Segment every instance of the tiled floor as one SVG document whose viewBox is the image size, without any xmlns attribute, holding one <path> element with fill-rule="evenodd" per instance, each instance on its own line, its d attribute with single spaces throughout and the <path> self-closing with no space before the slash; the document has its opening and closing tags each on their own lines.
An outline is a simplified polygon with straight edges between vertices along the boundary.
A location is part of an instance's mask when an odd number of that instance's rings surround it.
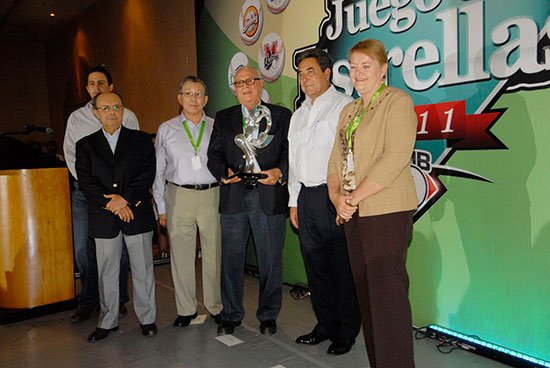
<svg viewBox="0 0 550 368">
<path fill-rule="evenodd" d="M 169 265 L 155 266 L 158 335 L 148 339 L 141 335 L 138 322 L 133 313 L 133 307 L 129 304 L 130 314 L 120 321 L 120 330 L 111 334 L 107 339 L 93 344 L 87 342 L 85 337 L 95 329 L 95 319 L 76 325 L 70 323 L 70 311 L 9 325 L 0 326 L 0 367 L 122 367 L 143 368 L 160 367 L 211 368 L 223 367 L 308 368 L 365 367 L 369 366 L 363 338 L 359 337 L 351 352 L 339 357 L 327 355 L 328 341 L 316 346 L 295 345 L 294 340 L 296 336 L 309 332 L 314 325 L 315 319 L 308 299 L 297 301 L 290 296 L 288 285 L 283 288 L 283 306 L 278 321 L 278 332 L 270 337 L 259 334 L 259 325 L 255 318 L 255 309 L 257 304 L 258 280 L 248 275 L 245 279 L 245 306 L 247 314 L 243 321 L 243 325 L 237 328 L 233 336 L 243 342 L 231 347 L 217 340 L 216 325 L 210 317 L 204 324 L 178 329 L 171 327 L 176 315 L 172 284 Z M 429 339 L 415 340 L 415 356 L 417 368 L 503 368 L 508 366 L 467 352 L 458 350 L 446 355 L 439 353 L 435 347 L 436 341 Z M 206 313 L 201 305 L 198 314 Z"/>
</svg>

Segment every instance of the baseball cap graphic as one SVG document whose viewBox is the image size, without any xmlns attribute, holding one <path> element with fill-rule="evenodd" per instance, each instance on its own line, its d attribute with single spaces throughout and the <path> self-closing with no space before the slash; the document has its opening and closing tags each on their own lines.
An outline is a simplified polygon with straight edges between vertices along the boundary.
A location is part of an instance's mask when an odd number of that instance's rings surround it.
<svg viewBox="0 0 550 368">
<path fill-rule="evenodd" d="M 258 56 L 258 63 L 259 69 L 264 79 L 268 82 L 274 82 L 279 78 L 284 68 L 285 58 L 285 50 L 282 38 L 276 33 L 269 33 L 263 40 L 259 49 Z"/>
<path fill-rule="evenodd" d="M 252 45 L 258 40 L 262 30 L 263 24 L 263 10 L 259 0 L 246 0 L 243 5 L 239 17 L 239 30 L 242 41 L 247 45 Z"/>
<path fill-rule="evenodd" d="M 290 1 L 291 0 L 266 0 L 266 3 L 269 10 L 274 14 L 278 14 L 284 11 L 288 5 Z"/>
</svg>

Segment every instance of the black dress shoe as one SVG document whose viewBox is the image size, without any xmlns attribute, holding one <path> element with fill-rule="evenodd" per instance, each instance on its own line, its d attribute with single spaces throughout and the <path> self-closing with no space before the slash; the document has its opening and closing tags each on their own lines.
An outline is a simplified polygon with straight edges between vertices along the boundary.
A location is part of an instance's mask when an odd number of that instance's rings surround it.
<svg viewBox="0 0 550 368">
<path fill-rule="evenodd" d="M 105 339 L 112 331 L 116 331 L 118 330 L 118 326 L 110 329 L 105 329 L 97 327 L 92 334 L 89 335 L 87 339 L 88 342 L 96 342 Z"/>
<path fill-rule="evenodd" d="M 220 325 L 222 320 L 221 318 L 221 314 L 219 313 L 215 315 L 211 314 L 210 315 L 213 320 L 214 318 L 215 323 L 219 325 L 219 323 Z"/>
<path fill-rule="evenodd" d="M 299 336 L 295 341 L 296 343 L 310 345 L 316 345 L 320 343 L 329 339 L 329 337 L 320 333 L 319 333 L 314 330 L 310 333 L 305 335 Z"/>
<path fill-rule="evenodd" d="M 351 349 L 355 341 L 354 340 L 348 341 L 341 341 L 335 340 L 337 341 L 332 342 L 327 351 L 328 354 L 335 355 L 342 355 L 348 353 Z"/>
<path fill-rule="evenodd" d="M 231 334 L 234 332 L 235 328 L 241 324 L 241 321 L 235 321 L 221 320 L 221 322 L 218 326 L 218 330 L 217 331 L 219 335 L 227 334 Z"/>
<path fill-rule="evenodd" d="M 270 335 L 275 334 L 277 331 L 277 325 L 275 319 L 270 319 L 272 320 L 261 321 L 260 326 L 260 331 L 262 334 L 266 334 L 266 333 Z"/>
<path fill-rule="evenodd" d="M 150 337 L 156 335 L 158 331 L 158 329 L 155 323 L 150 324 L 140 325 L 141 326 L 142 334 L 147 337 Z"/>
<path fill-rule="evenodd" d="M 125 304 L 120 304 L 119 313 L 119 319 L 122 318 L 123 318 L 128 315 L 128 310 Z"/>
<path fill-rule="evenodd" d="M 77 323 L 85 321 L 91 318 L 92 314 L 96 311 L 96 308 L 88 306 L 82 306 L 77 309 L 77 310 L 71 317 L 71 322 L 73 323 Z"/>
<path fill-rule="evenodd" d="M 180 328 L 188 326 L 193 319 L 197 317 L 197 311 L 195 314 L 186 316 L 178 316 L 174 322 L 173 325 L 175 327 Z"/>
</svg>

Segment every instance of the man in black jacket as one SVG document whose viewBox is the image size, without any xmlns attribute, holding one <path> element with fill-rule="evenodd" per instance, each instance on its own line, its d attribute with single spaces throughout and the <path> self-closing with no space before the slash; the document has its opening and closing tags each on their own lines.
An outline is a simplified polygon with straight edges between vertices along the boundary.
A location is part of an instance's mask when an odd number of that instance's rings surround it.
<svg viewBox="0 0 550 368">
<path fill-rule="evenodd" d="M 220 190 L 220 215 L 222 231 L 222 263 L 221 288 L 223 308 L 221 313 L 222 321 L 218 328 L 218 333 L 232 334 L 236 326 L 240 325 L 244 312 L 242 303 L 245 254 L 250 228 L 252 231 L 257 255 L 260 284 L 260 296 L 256 316 L 260 323 L 260 333 L 274 334 L 277 330 L 276 319 L 280 310 L 282 297 L 282 251 L 284 243 L 288 194 L 285 185 L 288 173 L 288 146 L 287 135 L 291 112 L 285 108 L 261 102 L 261 94 L 263 87 L 263 81 L 256 70 L 250 67 L 243 67 L 235 75 L 236 94 L 240 104 L 218 112 L 216 116 L 208 152 L 208 167 L 215 178 L 223 183 Z M 268 108 L 271 116 L 272 124 L 268 134 L 274 137 L 265 147 L 256 149 L 257 161 L 265 177 L 259 180 L 256 186 L 247 185 L 238 177 L 229 178 L 235 173 L 243 170 L 247 156 L 235 143 L 235 136 L 246 131 L 249 114 L 254 114 L 260 103 Z M 264 118 L 254 134 L 258 135 L 266 131 L 267 124 Z"/>
<path fill-rule="evenodd" d="M 143 335 L 152 336 L 157 333 L 154 276 L 152 256 L 152 235 L 155 222 L 149 191 L 155 176 L 155 161 L 154 148 L 150 138 L 146 133 L 125 128 L 121 124 L 124 109 L 121 96 L 113 92 L 107 92 L 96 95 L 93 100 L 94 113 L 102 123 L 102 129 L 78 141 L 76 145 L 76 169 L 81 189 L 89 201 L 89 235 L 95 239 L 98 270 L 101 312 L 97 328 L 87 339 L 92 343 L 106 338 L 110 332 L 118 329 L 119 292 L 120 262 L 123 238 L 127 245 L 132 272 L 132 280 L 135 312 L 140 322 Z"/>
</svg>

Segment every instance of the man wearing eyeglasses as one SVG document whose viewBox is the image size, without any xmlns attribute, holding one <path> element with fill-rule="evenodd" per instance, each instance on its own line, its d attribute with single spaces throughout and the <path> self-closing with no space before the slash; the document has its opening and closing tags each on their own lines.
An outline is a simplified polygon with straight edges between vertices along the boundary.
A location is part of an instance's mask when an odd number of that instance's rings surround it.
<svg viewBox="0 0 550 368">
<path fill-rule="evenodd" d="M 99 309 L 98 279 L 94 240 L 88 235 L 88 201 L 79 187 L 78 177 L 75 168 L 75 146 L 77 141 L 101 129 L 101 123 L 93 112 L 91 99 L 86 105 L 76 110 L 69 116 L 66 129 L 63 146 L 64 154 L 68 169 L 75 180 L 71 196 L 73 242 L 75 262 L 79 272 L 82 286 L 80 293 L 77 297 L 78 309 L 71 317 L 73 323 L 81 322 L 89 319 L 93 313 Z M 86 89 L 92 100 L 98 93 L 112 91 L 114 87 L 111 75 L 102 65 L 88 69 Z M 128 288 L 128 254 L 124 246 L 120 267 L 120 317 L 124 317 L 128 312 L 125 304 L 129 301 Z M 130 129 L 139 130 L 139 124 L 135 114 L 130 109 L 125 109 L 123 114 L 122 125 Z"/>
<path fill-rule="evenodd" d="M 256 316 L 260 323 L 260 333 L 274 334 L 277 330 L 276 320 L 281 306 L 282 292 L 282 252 L 285 233 L 288 193 L 285 184 L 287 179 L 288 167 L 287 153 L 288 149 L 287 135 L 291 112 L 285 108 L 261 102 L 263 82 L 256 69 L 246 66 L 238 70 L 234 78 L 237 98 L 240 104 L 218 112 L 216 116 L 208 153 L 208 167 L 216 179 L 222 182 L 219 207 L 222 231 L 222 264 L 221 287 L 223 306 L 221 314 L 222 321 L 218 328 L 218 334 L 231 334 L 245 316 L 242 303 L 245 254 L 250 228 L 253 235 L 259 270 L 260 294 Z M 245 185 L 239 177 L 233 175 L 244 168 L 246 157 L 234 141 L 235 136 L 246 131 L 246 120 L 259 104 L 266 106 L 271 112 L 272 125 L 268 133 L 274 137 L 267 147 L 256 149 L 256 158 L 265 178 L 259 180 L 256 186 Z M 264 132 L 267 126 L 264 119 L 260 124 L 259 132 Z"/>
<path fill-rule="evenodd" d="M 153 191 L 161 225 L 167 227 L 171 244 L 171 264 L 178 318 L 173 323 L 173 327 L 186 327 L 197 315 L 195 264 L 197 226 L 199 230 L 202 260 L 202 280 L 204 305 L 212 317 L 219 323 L 222 306 L 220 288 L 221 232 L 218 210 L 219 196 L 219 184 L 209 171 L 207 165 L 207 152 L 213 128 L 213 119 L 205 115 L 203 109 L 208 101 L 207 91 L 205 83 L 195 76 L 188 76 L 181 82 L 177 99 L 182 108 L 181 114 L 161 124 L 158 130 L 155 143 L 157 168 Z"/>
<path fill-rule="evenodd" d="M 97 328 L 88 337 L 88 342 L 97 342 L 107 337 L 111 331 L 118 330 L 119 307 L 119 280 L 120 262 L 124 240 L 127 246 L 132 272 L 132 282 L 135 313 L 140 323 L 142 334 L 146 336 L 153 336 L 157 333 L 156 318 L 155 289 L 152 250 L 152 234 L 156 223 L 149 192 L 155 178 L 155 154 L 152 142 L 148 134 L 122 127 L 124 109 L 121 96 L 113 92 L 105 92 L 96 95 L 93 100 L 94 114 L 101 122 L 102 129 L 78 141 L 76 145 L 76 161 L 75 166 L 79 179 L 81 189 L 89 201 L 89 235 L 95 239 L 98 270 L 101 311 Z"/>
</svg>

